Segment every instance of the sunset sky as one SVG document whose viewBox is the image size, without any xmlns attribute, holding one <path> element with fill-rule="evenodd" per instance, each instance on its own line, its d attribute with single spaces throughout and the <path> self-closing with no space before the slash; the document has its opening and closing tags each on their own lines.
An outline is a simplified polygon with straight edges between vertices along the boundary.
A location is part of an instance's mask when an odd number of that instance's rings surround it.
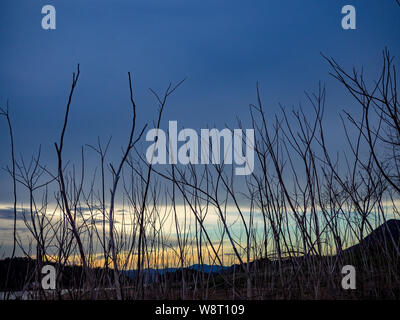
<svg viewBox="0 0 400 320">
<path fill-rule="evenodd" d="M 122 0 L 49 1 L 25 0 L 2 0 L 0 6 L 0 106 L 5 107 L 7 99 L 15 137 L 16 156 L 29 161 L 41 144 L 42 160 L 51 171 L 56 169 L 56 155 L 54 144 L 59 138 L 73 72 L 79 62 L 81 74 L 71 108 L 70 120 L 65 139 L 65 162 L 69 160 L 79 166 L 81 147 L 87 144 L 96 144 L 98 135 L 104 143 L 112 136 L 108 162 L 117 162 L 121 156 L 121 147 L 127 143 L 130 126 L 130 103 L 127 71 L 133 74 L 134 97 L 137 105 L 139 129 L 146 124 L 153 127 L 157 112 L 157 104 L 149 88 L 159 92 L 164 91 L 170 81 L 175 83 L 187 77 L 185 82 L 171 97 L 167 105 L 161 126 L 167 128 L 169 120 L 177 120 L 179 128 L 235 127 L 237 118 L 249 125 L 248 104 L 256 102 L 256 81 L 260 84 L 262 99 L 270 117 L 279 111 L 279 102 L 289 109 L 301 103 L 307 115 L 311 110 L 306 101 L 304 91 L 313 92 L 317 90 L 319 80 L 327 86 L 327 100 L 325 114 L 325 127 L 328 144 L 336 151 L 347 147 L 339 115 L 343 108 L 351 111 L 357 108 L 340 84 L 329 75 L 330 68 L 320 53 L 333 57 L 347 69 L 363 67 L 367 78 L 373 80 L 378 74 L 383 49 L 387 46 L 394 56 L 400 56 L 400 28 L 399 9 L 394 1 L 354 0 L 350 1 L 292 0 L 223 1 L 151 0 L 134 1 Z M 10 219 L 6 210 L 12 202 L 12 189 L 11 178 L 5 170 L 0 170 L 0 229 L 0 235 L 5 230 Z M 0 168 L 10 166 L 10 148 L 8 130 L 5 119 L 0 117 Z M 357 15 L 357 30 L 343 30 L 341 26 L 341 8 L 347 4 L 355 5 Z M 56 30 L 42 30 L 41 7 L 51 3 L 56 9 Z M 86 166 L 92 169 L 98 165 L 98 156 L 86 148 Z M 20 195 L 19 205 L 27 199 Z"/>
</svg>

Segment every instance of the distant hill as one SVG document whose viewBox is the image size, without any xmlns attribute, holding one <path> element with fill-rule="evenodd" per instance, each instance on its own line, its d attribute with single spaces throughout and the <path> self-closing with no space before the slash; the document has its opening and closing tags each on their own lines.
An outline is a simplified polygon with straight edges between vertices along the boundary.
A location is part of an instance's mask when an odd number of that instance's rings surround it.
<svg viewBox="0 0 400 320">
<path fill-rule="evenodd" d="M 230 271 L 232 267 L 228 266 L 211 265 L 203 264 L 204 265 L 199 264 L 195 264 L 185 268 L 184 267 L 185 271 L 193 272 L 197 272 L 212 273 L 217 274 L 222 272 L 222 270 Z M 167 268 L 159 269 L 149 268 L 142 271 L 149 279 L 147 280 L 155 280 L 157 275 L 161 275 L 179 273 L 182 268 Z M 122 272 L 129 278 L 134 279 L 137 274 L 137 270 L 127 270 Z"/>
<path fill-rule="evenodd" d="M 212 265 L 202 264 L 204 265 L 199 264 L 195 264 L 187 268 L 196 271 L 201 271 L 205 273 L 218 273 L 222 272 L 223 269 L 226 270 L 230 269 L 231 267 L 222 266 L 218 265 Z"/>
<path fill-rule="evenodd" d="M 0 261 L 0 291 L 9 290 L 22 290 L 28 283 L 28 288 L 34 286 L 35 279 L 35 275 L 38 271 L 37 267 L 38 265 L 36 260 L 28 257 L 16 257 L 12 259 L 8 258 Z M 75 288 L 82 280 L 85 276 L 82 267 L 77 265 L 69 266 L 61 266 L 55 263 L 44 263 L 53 265 L 62 276 L 58 278 L 58 282 L 63 285 L 64 288 Z M 108 278 L 113 279 L 113 270 L 109 269 L 96 268 L 92 269 L 96 277 L 100 278 L 101 274 L 108 273 Z"/>
<path fill-rule="evenodd" d="M 387 246 L 393 248 L 395 243 L 397 246 L 400 245 L 400 220 L 396 219 L 390 219 L 378 227 L 374 230 L 357 244 L 345 250 L 345 252 L 353 253 L 353 252 L 361 250 L 361 248 L 365 250 L 379 250 L 383 246 Z"/>
<path fill-rule="evenodd" d="M 383 248 L 387 249 L 396 257 L 400 258 L 396 250 L 400 247 L 400 220 L 392 219 L 378 227 L 357 244 L 345 250 L 344 252 L 356 257 L 361 253 L 366 251 L 372 253 L 371 257 L 380 257 Z M 21 289 L 27 283 L 34 281 L 34 277 L 36 270 L 36 260 L 29 258 L 14 258 L 12 261 L 8 258 L 0 261 L 0 291 L 6 288 L 11 289 Z M 234 271 L 239 273 L 243 270 L 240 265 L 236 264 L 229 266 L 225 266 L 201 264 L 195 264 L 185 268 L 185 274 L 200 272 L 208 274 L 220 274 L 223 272 L 228 274 Z M 62 276 L 60 280 L 64 287 L 76 287 L 76 284 L 80 283 L 85 274 L 80 266 L 64 266 L 62 272 Z M 151 268 L 142 270 L 147 282 L 154 282 L 161 274 L 178 282 L 182 274 L 180 268 L 170 268 L 158 269 Z M 113 279 L 114 274 L 111 269 L 94 268 L 95 277 L 105 278 L 100 275 L 107 273 L 109 279 Z M 122 272 L 121 276 L 128 282 L 136 278 L 137 270 L 127 270 Z M 269 265 L 273 262 L 268 259 L 260 259 L 255 261 L 250 261 L 250 269 L 257 263 L 257 267 L 264 267 Z M 9 273 L 8 281 L 6 281 L 8 271 Z M 54 264 L 58 270 L 60 266 Z M 302 260 L 302 257 L 297 258 Z M 109 284 L 105 282 L 104 285 Z"/>
</svg>

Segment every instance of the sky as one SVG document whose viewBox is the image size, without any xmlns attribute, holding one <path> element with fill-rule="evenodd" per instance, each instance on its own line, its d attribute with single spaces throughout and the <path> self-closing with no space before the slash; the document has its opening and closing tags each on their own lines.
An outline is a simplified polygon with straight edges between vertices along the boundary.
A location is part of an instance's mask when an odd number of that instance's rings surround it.
<svg viewBox="0 0 400 320">
<path fill-rule="evenodd" d="M 169 120 L 177 120 L 180 128 L 199 128 L 234 126 L 237 117 L 249 124 L 248 105 L 256 102 L 256 82 L 260 83 L 261 95 L 270 117 L 279 111 L 279 103 L 290 108 L 306 101 L 304 92 L 316 92 L 319 80 L 327 86 L 327 99 L 324 122 L 329 146 L 340 149 L 345 146 L 345 138 L 339 116 L 342 109 L 357 111 L 357 107 L 338 82 L 329 75 L 330 68 L 320 53 L 333 57 L 346 68 L 363 67 L 368 78 L 374 79 L 378 73 L 383 49 L 387 46 L 395 57 L 400 55 L 400 8 L 391 0 L 302 1 L 276 0 L 253 1 L 181 0 L 106 1 L 102 0 L 68 1 L 2 0 L 0 4 L 0 106 L 5 107 L 7 99 L 15 137 L 16 154 L 28 160 L 41 146 L 42 161 L 55 170 L 56 158 L 54 143 L 59 138 L 73 72 L 79 62 L 81 74 L 71 108 L 70 120 L 65 139 L 65 153 L 67 159 L 79 164 L 80 148 L 87 144 L 96 144 L 98 136 L 105 142 L 112 136 L 109 161 L 117 161 L 120 157 L 120 147 L 126 144 L 130 127 L 130 107 L 127 71 L 132 72 L 134 96 L 137 107 L 139 129 L 147 123 L 152 128 L 157 112 L 157 103 L 149 88 L 161 93 L 171 83 L 176 83 L 185 78 L 184 84 L 169 98 L 161 126 L 166 128 Z M 0 118 L 0 168 L 10 165 L 10 149 L 8 132 L 5 119 Z M 12 203 L 11 179 L 5 170 L 0 170 L 0 204 Z M 356 30 L 343 30 L 341 8 L 349 3 L 356 8 Z M 41 25 L 43 5 L 52 4 L 56 10 L 56 30 L 44 30 Z M 86 165 L 98 166 L 98 157 L 87 149 Z M 310 106 L 304 104 L 305 112 L 311 114 Z"/>
</svg>

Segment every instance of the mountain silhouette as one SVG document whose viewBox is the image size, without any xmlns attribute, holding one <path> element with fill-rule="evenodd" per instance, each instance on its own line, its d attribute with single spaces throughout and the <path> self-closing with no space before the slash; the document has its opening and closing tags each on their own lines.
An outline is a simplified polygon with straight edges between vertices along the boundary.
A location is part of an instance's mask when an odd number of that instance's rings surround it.
<svg viewBox="0 0 400 320">
<path fill-rule="evenodd" d="M 400 242 L 400 220 L 396 219 L 390 219 L 375 229 L 368 235 L 362 239 L 359 243 L 353 246 L 346 249 L 345 252 L 349 252 L 351 253 L 362 249 L 367 250 L 378 250 L 383 247 L 395 248 L 399 246 Z"/>
</svg>

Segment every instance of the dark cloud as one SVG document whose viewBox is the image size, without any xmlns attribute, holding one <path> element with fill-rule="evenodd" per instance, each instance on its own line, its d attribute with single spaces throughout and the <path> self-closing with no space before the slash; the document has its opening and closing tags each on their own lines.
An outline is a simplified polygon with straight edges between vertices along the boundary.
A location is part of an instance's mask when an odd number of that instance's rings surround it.
<svg viewBox="0 0 400 320">
<path fill-rule="evenodd" d="M 89 223 L 96 224 L 102 224 L 103 222 L 103 220 L 101 219 L 87 219 L 85 220 Z M 117 224 L 121 223 L 120 222 L 115 220 L 113 223 L 115 224 L 113 225 Z M 105 222 L 107 227 L 108 227 L 109 223 L 109 222 L 107 219 Z"/>
<path fill-rule="evenodd" d="M 6 208 L 0 208 L 0 219 L 10 220 L 14 220 L 14 210 L 12 207 L 8 207 Z M 17 209 L 17 220 L 23 220 L 23 211 L 19 209 Z"/>
<path fill-rule="evenodd" d="M 0 232 L 4 232 L 11 231 L 11 233 L 13 229 L 10 227 L 0 227 Z M 18 227 L 15 229 L 19 232 L 24 232 L 28 230 L 25 228 Z"/>
</svg>

